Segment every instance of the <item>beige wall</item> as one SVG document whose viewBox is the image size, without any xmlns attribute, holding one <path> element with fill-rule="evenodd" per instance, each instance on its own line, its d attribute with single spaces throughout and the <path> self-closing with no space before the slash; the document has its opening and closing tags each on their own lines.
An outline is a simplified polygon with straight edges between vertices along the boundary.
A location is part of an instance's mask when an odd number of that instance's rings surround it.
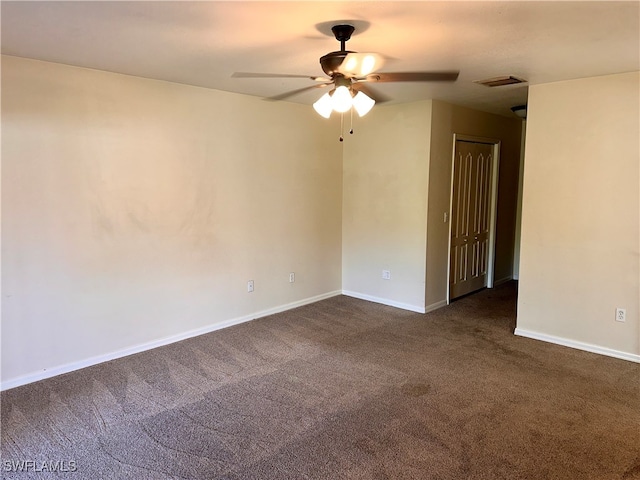
<svg viewBox="0 0 640 480">
<path fill-rule="evenodd" d="M 305 105 L 266 102 L 252 97 L 12 57 L 2 57 L 2 382 L 6 383 L 109 354 L 234 320 L 341 290 L 342 151 L 332 127 Z M 246 293 L 247 280 L 255 279 L 255 293 Z M 288 284 L 288 273 L 296 272 L 296 283 Z"/>
<path fill-rule="evenodd" d="M 377 107 L 357 122 L 355 135 L 346 137 L 344 146 L 343 235 L 343 290 L 352 295 L 400 307 L 419 311 L 424 309 L 425 249 L 427 195 L 431 110 L 431 101 L 408 104 Z M 382 280 L 382 269 L 391 271 L 391 280 Z"/>
<path fill-rule="evenodd" d="M 530 87 L 525 162 L 519 297 L 516 332 L 586 348 L 590 345 L 636 356 L 640 361 L 639 328 L 639 252 L 640 73 L 629 73 L 548 84 Z M 616 307 L 626 308 L 627 323 L 615 322 L 614 315 Z"/>
<path fill-rule="evenodd" d="M 514 241 L 514 254 L 513 277 L 515 280 L 519 280 L 519 267 L 520 255 L 522 212 L 522 196 L 524 172 L 524 159 L 526 140 L 526 121 L 523 121 L 520 156 L 518 184 L 518 191 L 519 193 L 517 201 L 516 223 L 516 227 Z"/>
<path fill-rule="evenodd" d="M 453 135 L 457 134 L 496 139 L 501 141 L 496 232 L 494 279 L 497 283 L 512 278 L 513 268 L 513 249 L 514 245 L 522 121 L 516 118 L 509 118 L 478 111 L 434 100 L 432 112 L 429 179 L 427 243 L 426 244 L 426 291 L 425 295 L 427 310 L 446 303 L 447 285 L 449 224 L 444 222 L 444 213 L 449 212 L 450 204 L 453 146 Z"/>
</svg>

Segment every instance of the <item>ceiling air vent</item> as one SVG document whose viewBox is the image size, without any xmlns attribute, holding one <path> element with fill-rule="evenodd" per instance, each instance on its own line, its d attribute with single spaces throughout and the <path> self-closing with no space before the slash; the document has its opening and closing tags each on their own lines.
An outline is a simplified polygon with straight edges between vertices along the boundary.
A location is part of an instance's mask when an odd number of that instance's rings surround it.
<svg viewBox="0 0 640 480">
<path fill-rule="evenodd" d="M 478 80 L 473 82 L 490 87 L 494 87 L 510 85 L 522 83 L 526 83 L 526 80 L 522 79 L 512 76 L 503 76 L 482 80 Z"/>
</svg>

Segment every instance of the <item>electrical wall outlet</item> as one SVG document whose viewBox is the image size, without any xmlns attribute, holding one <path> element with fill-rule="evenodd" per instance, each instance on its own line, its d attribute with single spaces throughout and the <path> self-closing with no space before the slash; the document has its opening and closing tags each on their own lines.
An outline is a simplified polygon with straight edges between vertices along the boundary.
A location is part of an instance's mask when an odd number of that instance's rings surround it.
<svg viewBox="0 0 640 480">
<path fill-rule="evenodd" d="M 254 291 L 254 282 L 253 280 L 249 280 L 247 283 L 247 292 L 250 293 Z"/>
<path fill-rule="evenodd" d="M 391 275 L 389 270 L 382 270 L 382 278 L 386 280 L 390 280 L 391 279 Z"/>
<path fill-rule="evenodd" d="M 621 322 L 625 322 L 626 320 L 626 310 L 622 308 L 616 308 L 615 319 L 616 321 Z"/>
<path fill-rule="evenodd" d="M 292 271 L 289 275 L 289 283 L 294 283 L 295 281 L 295 273 L 293 272 Z"/>
</svg>

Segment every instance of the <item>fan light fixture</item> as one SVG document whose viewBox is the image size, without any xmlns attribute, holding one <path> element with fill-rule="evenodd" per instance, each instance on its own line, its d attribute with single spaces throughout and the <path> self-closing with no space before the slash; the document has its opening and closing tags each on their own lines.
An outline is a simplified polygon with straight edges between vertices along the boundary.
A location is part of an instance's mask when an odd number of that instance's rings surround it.
<svg viewBox="0 0 640 480">
<path fill-rule="evenodd" d="M 362 92 L 360 90 L 353 99 L 353 106 L 356 111 L 360 117 L 364 116 L 371 110 L 375 103 L 375 100 L 374 100 Z"/>
<path fill-rule="evenodd" d="M 352 108 L 355 109 L 359 116 L 361 117 L 367 114 L 375 104 L 374 100 L 361 91 L 357 92 L 354 97 L 352 90 L 345 86 L 339 86 L 330 92 L 325 94 L 313 104 L 313 107 L 318 114 L 325 118 L 329 118 L 332 112 L 344 113 L 348 111 Z"/>
<path fill-rule="evenodd" d="M 346 86 L 338 86 L 331 97 L 331 102 L 333 110 L 337 112 L 342 113 L 347 112 L 351 108 L 353 103 L 351 94 L 349 90 Z"/>
<path fill-rule="evenodd" d="M 527 113 L 527 105 L 519 105 L 511 108 L 511 111 L 516 115 L 522 119 L 526 119 Z"/>
<path fill-rule="evenodd" d="M 330 93 L 325 93 L 322 97 L 313 104 L 313 108 L 315 109 L 318 114 L 325 118 L 329 118 L 333 109 L 331 99 Z"/>
</svg>

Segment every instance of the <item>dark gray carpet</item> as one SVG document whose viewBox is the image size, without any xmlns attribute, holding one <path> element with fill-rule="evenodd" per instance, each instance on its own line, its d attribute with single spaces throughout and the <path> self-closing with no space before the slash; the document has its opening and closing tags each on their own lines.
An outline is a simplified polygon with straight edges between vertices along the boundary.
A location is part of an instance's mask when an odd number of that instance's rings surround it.
<svg viewBox="0 0 640 480">
<path fill-rule="evenodd" d="M 144 479 L 564 479 L 623 480 L 640 479 L 640 365 L 514 336 L 516 285 L 512 283 L 476 294 L 430 314 L 420 315 L 346 297 L 338 297 L 150 351 L 1 393 L 3 478 Z M 77 469 L 68 473 L 33 473 L 57 462 L 58 468 Z M 19 461 L 34 461 L 29 473 L 13 473 Z"/>
</svg>

